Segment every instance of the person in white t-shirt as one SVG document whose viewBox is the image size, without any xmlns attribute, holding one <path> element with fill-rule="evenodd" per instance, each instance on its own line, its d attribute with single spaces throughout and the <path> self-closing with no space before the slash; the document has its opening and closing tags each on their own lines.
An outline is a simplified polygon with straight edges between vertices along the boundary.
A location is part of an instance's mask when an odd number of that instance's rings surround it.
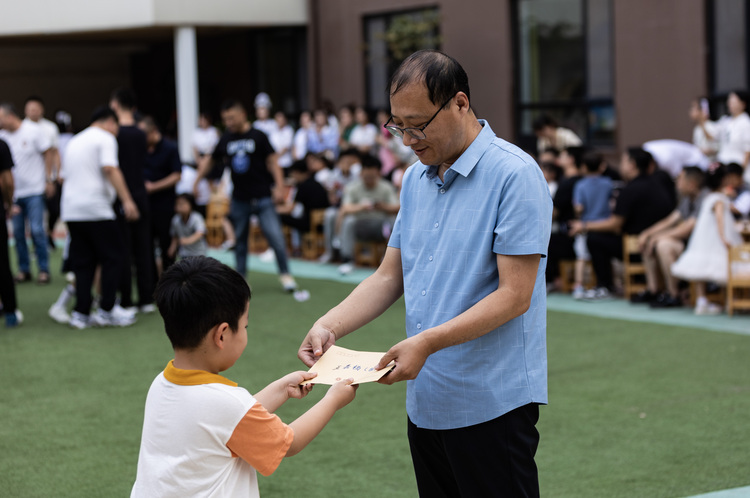
<svg viewBox="0 0 750 498">
<path fill-rule="evenodd" d="M 349 138 L 349 144 L 357 149 L 362 154 L 372 153 L 377 141 L 379 131 L 377 127 L 371 123 L 367 111 L 361 107 L 356 107 L 354 115 L 356 124 L 351 131 Z"/>
<path fill-rule="evenodd" d="M 293 129 L 289 124 L 286 116 L 283 112 L 279 111 L 274 114 L 276 125 L 276 129 L 271 132 L 269 139 L 278 157 L 279 166 L 285 171 L 293 163 L 292 154 L 292 150 L 294 143 L 294 137 L 295 133 Z"/>
<path fill-rule="evenodd" d="M 176 187 L 176 193 L 191 193 L 194 197 L 197 209 L 205 218 L 206 212 L 206 207 L 210 200 L 211 190 L 208 180 L 204 179 L 196 183 L 197 171 L 206 162 L 210 162 L 213 151 L 220 138 L 218 130 L 212 123 L 212 117 L 205 111 L 200 113 L 197 128 L 193 131 L 192 143 L 193 155 L 195 166 L 183 164 L 181 178 Z"/>
<path fill-rule="evenodd" d="M 253 127 L 261 131 L 269 137 L 272 135 L 277 128 L 277 123 L 271 116 L 272 103 L 269 96 L 264 92 L 260 92 L 255 99 L 254 104 L 256 119 L 252 124 Z"/>
<path fill-rule="evenodd" d="M 19 267 L 19 272 L 16 277 L 17 282 L 31 281 L 30 260 L 26 236 L 26 224 L 28 220 L 37 259 L 38 272 L 37 281 L 43 285 L 50 282 L 47 234 L 44 225 L 45 196 L 52 196 L 54 192 L 53 159 L 52 142 L 41 126 L 29 120 L 21 120 L 13 104 L 5 103 L 0 105 L 0 137 L 6 141 L 10 148 L 15 166 L 12 171 L 15 185 L 15 196 L 13 210 L 13 228 Z"/>
<path fill-rule="evenodd" d="M 716 122 L 710 120 L 710 113 L 708 100 L 705 98 L 700 98 L 692 100 L 689 111 L 689 116 L 694 125 L 692 137 L 692 143 L 697 147 L 708 157 L 710 161 L 715 161 L 718 150 L 718 126 Z"/>
<path fill-rule="evenodd" d="M 126 326 L 135 322 L 135 315 L 114 304 L 121 271 L 120 262 L 123 243 L 122 233 L 118 224 L 113 206 L 115 199 L 120 199 L 126 220 L 133 221 L 139 218 L 139 211 L 131 196 L 119 167 L 117 138 L 118 130 L 117 114 L 110 108 L 102 105 L 93 112 L 90 126 L 72 138 L 67 146 L 66 159 L 61 172 L 63 179 L 61 203 L 61 219 L 67 223 L 70 236 L 69 256 L 68 261 L 76 279 L 76 303 L 69 322 L 72 327 L 80 329 L 93 325 L 100 326 Z M 92 302 L 91 290 L 97 266 L 101 266 L 101 296 L 99 307 L 94 313 L 90 313 Z"/>
<path fill-rule="evenodd" d="M 307 153 L 307 138 L 309 130 L 312 125 L 312 117 L 310 111 L 302 111 L 299 116 L 299 127 L 295 133 L 293 141 L 293 150 L 292 152 L 293 160 L 297 160 L 304 159 Z"/>
<path fill-rule="evenodd" d="M 553 148 L 561 151 L 569 147 L 575 147 L 583 145 L 582 141 L 578 135 L 570 129 L 559 126 L 556 120 L 548 115 L 542 115 L 534 121 L 532 126 L 537 139 L 537 153 L 540 154 L 549 148 Z"/>
<path fill-rule="evenodd" d="M 748 165 L 750 161 L 750 117 L 747 113 L 748 93 L 741 91 L 732 91 L 727 98 L 727 107 L 730 114 L 721 118 L 718 123 L 718 134 L 719 148 L 717 156 L 718 163 L 727 164 L 735 163 L 743 166 L 745 172 L 743 177 L 746 182 L 750 182 L 750 169 Z"/>
<path fill-rule="evenodd" d="M 45 118 L 44 117 L 45 110 L 43 100 L 37 96 L 31 96 L 26 99 L 24 109 L 25 119 L 39 124 L 49 137 L 52 144 L 51 150 L 52 158 L 52 170 L 51 177 L 55 180 L 52 184 L 54 191 L 53 195 L 46 197 L 48 241 L 50 248 L 55 249 L 55 244 L 53 238 L 54 227 L 59 218 L 60 198 L 60 186 L 59 176 L 61 160 L 61 153 L 60 132 L 57 124 Z"/>
</svg>

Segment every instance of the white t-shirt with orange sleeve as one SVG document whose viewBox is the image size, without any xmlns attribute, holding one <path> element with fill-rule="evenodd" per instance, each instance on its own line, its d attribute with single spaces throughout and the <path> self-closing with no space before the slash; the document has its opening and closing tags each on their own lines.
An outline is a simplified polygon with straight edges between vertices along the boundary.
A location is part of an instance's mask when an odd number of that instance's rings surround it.
<svg viewBox="0 0 750 498">
<path fill-rule="evenodd" d="M 256 470 L 265 476 L 273 473 L 284 457 L 293 440 L 293 430 L 275 415 L 268 412 L 248 391 L 222 376 L 203 371 L 177 369 L 171 360 L 165 370 L 156 377 L 149 390 L 145 407 L 144 423 L 135 484 L 130 497 L 176 497 L 195 496 L 218 497 L 259 497 Z"/>
</svg>

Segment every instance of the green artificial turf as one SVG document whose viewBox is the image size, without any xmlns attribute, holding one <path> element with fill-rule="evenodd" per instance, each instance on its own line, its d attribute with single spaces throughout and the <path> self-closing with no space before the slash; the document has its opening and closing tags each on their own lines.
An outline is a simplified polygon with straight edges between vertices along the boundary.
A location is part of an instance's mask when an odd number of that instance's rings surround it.
<svg viewBox="0 0 750 498">
<path fill-rule="evenodd" d="M 542 408 L 539 427 L 542 437 L 537 459 L 543 496 L 576 497 L 628 496 L 679 497 L 750 484 L 747 458 L 750 441 L 746 428 L 750 406 L 750 337 L 554 312 L 550 312 L 548 330 L 550 405 Z M 45 313 L 63 285 L 59 277 L 49 287 L 27 284 L 17 286 L 20 306 L 27 316 L 23 326 L 12 331 L 0 326 L 0 495 L 7 497 L 96 497 L 127 496 L 135 476 L 144 400 L 151 381 L 173 356 L 158 314 L 140 316 L 135 327 L 76 331 L 52 322 Z M 332 422 L 304 452 L 285 461 L 272 476 L 259 478 L 262 497 L 416 497 L 405 428 L 404 386 L 361 385 L 354 402 L 336 415 Z M 312 296 L 302 304 L 282 292 L 275 276 L 253 273 L 248 349 L 226 376 L 253 392 L 288 372 L 305 368 L 296 358 L 297 346 L 313 321 L 343 298 L 353 288 L 351 284 L 299 279 Z M 398 304 L 364 330 L 340 340 L 339 345 L 354 349 L 383 351 L 403 337 L 403 304 Z M 276 412 L 290 422 L 324 394 L 327 386 L 317 386 L 308 398 L 290 401 Z"/>
</svg>

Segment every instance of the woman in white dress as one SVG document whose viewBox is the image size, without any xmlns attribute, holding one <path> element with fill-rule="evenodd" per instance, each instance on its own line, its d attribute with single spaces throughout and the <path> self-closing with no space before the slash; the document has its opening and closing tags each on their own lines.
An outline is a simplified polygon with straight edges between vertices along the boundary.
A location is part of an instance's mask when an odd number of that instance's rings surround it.
<svg viewBox="0 0 750 498">
<path fill-rule="evenodd" d="M 708 171 L 706 178 L 706 186 L 712 191 L 702 202 L 697 220 L 686 249 L 671 268 L 673 276 L 681 279 L 695 282 L 697 296 L 695 314 L 715 314 L 721 312 L 721 307 L 707 301 L 705 289 L 706 282 L 713 282 L 726 285 L 728 273 L 728 248 L 742 242 L 741 236 L 735 229 L 730 209 L 730 200 L 723 192 L 726 182 L 726 166 L 720 165 Z"/>
</svg>

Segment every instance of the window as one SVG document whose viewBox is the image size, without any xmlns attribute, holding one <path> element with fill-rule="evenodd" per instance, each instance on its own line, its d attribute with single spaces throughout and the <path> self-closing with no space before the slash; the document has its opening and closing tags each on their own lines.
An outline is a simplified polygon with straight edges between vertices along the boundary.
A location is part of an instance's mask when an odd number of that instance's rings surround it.
<svg viewBox="0 0 750 498">
<path fill-rule="evenodd" d="M 526 150 L 536 150 L 532 122 L 545 113 L 556 119 L 560 125 L 573 130 L 587 143 L 593 145 L 614 145 L 615 121 L 613 98 L 612 30 L 612 0 L 515 0 L 514 5 L 516 62 L 516 122 L 518 141 Z"/>
<path fill-rule="evenodd" d="M 725 110 L 724 100 L 727 94 L 733 90 L 749 88 L 750 84 L 750 66 L 747 59 L 750 54 L 750 40 L 748 36 L 748 27 L 750 27 L 750 8 L 748 0 L 710 0 L 707 5 L 707 30 L 710 49 L 709 62 L 709 86 L 712 96 L 718 98 L 721 109 Z"/>
<path fill-rule="evenodd" d="M 439 12 L 437 8 L 415 10 L 365 17 L 364 22 L 366 86 L 366 105 L 371 109 L 388 109 L 390 105 L 386 89 L 389 77 L 406 57 L 412 53 L 421 49 L 440 49 L 439 24 Z"/>
</svg>

